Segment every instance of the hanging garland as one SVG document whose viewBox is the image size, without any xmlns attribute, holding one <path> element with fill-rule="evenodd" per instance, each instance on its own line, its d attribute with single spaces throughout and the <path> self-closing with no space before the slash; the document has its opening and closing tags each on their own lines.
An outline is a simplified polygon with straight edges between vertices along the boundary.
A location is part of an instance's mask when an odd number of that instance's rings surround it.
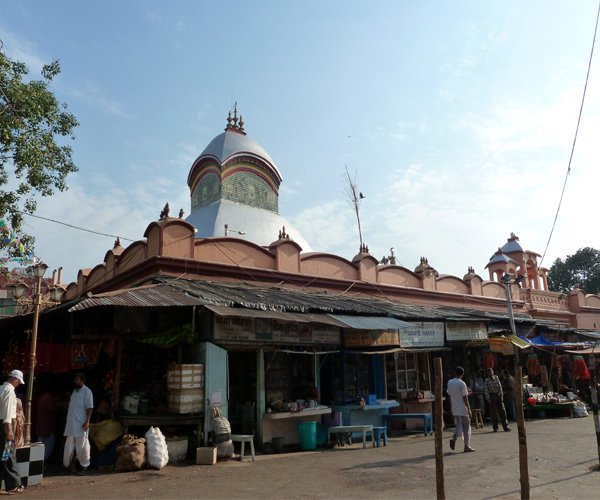
<svg viewBox="0 0 600 500">
<path fill-rule="evenodd" d="M 22 265 L 34 265 L 40 262 L 39 258 L 35 256 L 32 250 L 26 246 L 24 242 L 17 238 L 15 234 L 8 225 L 5 220 L 0 219 L 0 247 L 7 248 L 9 254 L 5 257 L 0 257 L 0 262 L 6 263 L 11 262 L 16 262 Z"/>
</svg>

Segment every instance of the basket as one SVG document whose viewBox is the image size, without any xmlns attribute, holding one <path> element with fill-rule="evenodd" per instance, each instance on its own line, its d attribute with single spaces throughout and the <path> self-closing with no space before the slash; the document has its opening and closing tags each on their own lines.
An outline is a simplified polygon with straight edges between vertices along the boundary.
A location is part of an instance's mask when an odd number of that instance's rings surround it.
<svg viewBox="0 0 600 500">
<path fill-rule="evenodd" d="M 168 396 L 168 408 L 170 412 L 182 414 L 197 413 L 201 413 L 203 410 L 204 396 L 204 392 L 202 388 L 198 388 L 194 389 L 170 390 Z"/>
</svg>

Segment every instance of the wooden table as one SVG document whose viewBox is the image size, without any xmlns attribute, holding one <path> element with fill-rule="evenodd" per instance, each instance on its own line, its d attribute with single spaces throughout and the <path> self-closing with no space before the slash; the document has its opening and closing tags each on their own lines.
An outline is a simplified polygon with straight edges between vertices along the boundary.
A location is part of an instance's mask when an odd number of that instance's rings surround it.
<svg viewBox="0 0 600 500">
<path fill-rule="evenodd" d="M 391 414 L 383 415 L 384 420 L 387 424 L 389 430 L 391 431 L 391 427 L 390 423 L 392 419 L 405 419 L 403 420 L 414 418 L 423 420 L 423 431 L 426 436 L 433 433 L 433 428 L 432 423 L 433 419 L 431 413 L 397 413 Z"/>
</svg>

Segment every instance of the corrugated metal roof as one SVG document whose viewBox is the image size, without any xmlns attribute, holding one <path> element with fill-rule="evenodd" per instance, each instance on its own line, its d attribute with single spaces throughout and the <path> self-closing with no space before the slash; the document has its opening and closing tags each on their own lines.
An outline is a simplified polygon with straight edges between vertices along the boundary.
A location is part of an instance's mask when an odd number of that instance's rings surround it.
<svg viewBox="0 0 600 500">
<path fill-rule="evenodd" d="M 100 306 L 131 307 L 163 307 L 200 305 L 199 300 L 167 285 L 150 285 L 134 288 L 123 289 L 116 291 L 108 292 L 91 296 L 84 299 L 72 307 L 67 311 L 72 312 Z"/>
<path fill-rule="evenodd" d="M 268 311 L 275 311 L 288 314 L 293 313 L 303 314 L 305 320 L 332 324 L 326 319 L 326 315 L 334 315 L 386 317 L 411 321 L 430 321 L 484 319 L 507 319 L 506 315 L 479 310 L 444 306 L 426 306 L 363 295 L 351 296 L 333 292 L 319 292 L 285 288 L 252 285 L 241 283 L 219 283 L 197 280 L 157 278 L 154 284 L 98 294 L 85 298 L 70 308 L 69 312 L 79 311 L 92 307 L 104 306 L 127 307 L 165 307 L 198 305 Z M 517 320 L 535 322 L 530 316 L 516 317 Z M 316 315 L 310 319 L 305 315 Z M 395 325 L 392 329 L 403 328 Z M 336 326 L 344 326 L 338 322 Z"/>
</svg>

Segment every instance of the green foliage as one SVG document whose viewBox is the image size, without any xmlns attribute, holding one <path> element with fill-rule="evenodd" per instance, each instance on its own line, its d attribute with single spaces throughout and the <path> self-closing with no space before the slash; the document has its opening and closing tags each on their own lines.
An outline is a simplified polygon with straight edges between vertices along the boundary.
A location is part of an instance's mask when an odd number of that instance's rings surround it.
<svg viewBox="0 0 600 500">
<path fill-rule="evenodd" d="M 76 119 L 48 88 L 53 79 L 60 73 L 60 64 L 55 61 L 43 67 L 40 80 L 30 79 L 28 67 L 23 63 L 11 60 L 0 49 L 0 218 L 5 219 L 21 241 L 33 244 L 31 236 L 22 234 L 23 212 L 33 212 L 36 208 L 36 195 L 48 196 L 67 189 L 66 176 L 78 170 L 72 160 L 72 151 L 67 141 L 74 139 L 73 132 L 78 123 Z M 6 246 L 0 242 L 0 249 Z"/>
<path fill-rule="evenodd" d="M 587 293 L 596 293 L 600 292 L 600 251 L 590 247 L 580 248 L 574 255 L 568 255 L 564 261 L 560 258 L 556 259 L 551 268 L 548 275 L 549 287 L 552 290 L 567 293 L 577 286 Z"/>
</svg>

